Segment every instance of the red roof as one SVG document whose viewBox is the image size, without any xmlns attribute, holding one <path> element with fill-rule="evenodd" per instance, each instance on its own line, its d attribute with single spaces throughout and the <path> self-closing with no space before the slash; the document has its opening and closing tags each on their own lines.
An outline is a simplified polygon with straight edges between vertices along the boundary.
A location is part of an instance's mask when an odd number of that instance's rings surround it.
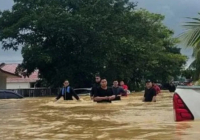
<svg viewBox="0 0 200 140">
<path fill-rule="evenodd" d="M 18 82 L 22 83 L 27 82 L 25 83 L 29 82 L 28 83 L 32 82 L 36 82 L 38 79 L 39 81 L 38 74 L 39 73 L 38 70 L 34 71 L 36 72 L 33 72 L 30 76 L 25 78 L 22 76 L 22 78 L 7 78 L 7 82 L 9 83 Z M 15 74 L 15 71 L 18 65 L 19 64 L 4 64 L 1 68 L 2 70 L 10 73 Z"/>
<path fill-rule="evenodd" d="M 0 72 L 4 73 L 10 76 L 9 77 L 11 76 L 14 77 L 19 77 L 17 78 L 21 77 L 21 76 L 12 72 L 8 71 L 4 69 L 4 66 L 7 66 L 3 63 L 1 63 L 0 66 Z"/>
</svg>

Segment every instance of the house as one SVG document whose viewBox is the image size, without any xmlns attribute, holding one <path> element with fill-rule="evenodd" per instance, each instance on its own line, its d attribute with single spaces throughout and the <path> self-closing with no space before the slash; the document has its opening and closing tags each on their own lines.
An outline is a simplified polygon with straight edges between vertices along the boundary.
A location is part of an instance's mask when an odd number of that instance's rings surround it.
<svg viewBox="0 0 200 140">
<path fill-rule="evenodd" d="M 7 82 L 7 78 L 20 78 L 22 77 L 14 73 L 12 73 L 8 71 L 7 71 L 4 69 L 2 68 L 6 65 L 3 63 L 1 64 L 0 65 L 0 89 L 6 89 Z"/>
<path fill-rule="evenodd" d="M 0 69 L 5 72 L 3 73 L 7 73 L 11 74 L 5 77 L 4 75 L 4 80 L 3 78 L 4 83 L 2 87 L 2 88 L 11 89 L 25 89 L 33 87 L 35 87 L 35 85 L 37 81 L 38 79 L 39 81 L 38 74 L 38 70 L 37 70 L 34 72 L 28 77 L 20 76 L 15 74 L 15 71 L 18 65 L 19 64 L 4 64 L 4 63 L 0 65 L 1 66 Z M 5 81 L 6 78 L 6 83 Z"/>
</svg>

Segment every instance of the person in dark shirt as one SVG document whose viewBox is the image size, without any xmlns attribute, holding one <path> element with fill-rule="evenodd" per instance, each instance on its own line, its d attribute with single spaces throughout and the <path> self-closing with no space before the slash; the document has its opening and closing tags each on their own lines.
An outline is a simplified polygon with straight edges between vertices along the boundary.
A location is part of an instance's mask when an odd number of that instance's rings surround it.
<svg viewBox="0 0 200 140">
<path fill-rule="evenodd" d="M 101 87 L 100 86 L 100 82 L 101 80 L 100 75 L 96 74 L 95 77 L 95 84 L 93 84 L 91 91 L 91 92 L 90 96 L 93 101 L 94 94 L 97 92 L 97 88 Z"/>
<path fill-rule="evenodd" d="M 146 81 L 146 85 L 143 101 L 146 102 L 156 102 L 156 91 L 153 87 L 152 82 L 149 80 Z"/>
<path fill-rule="evenodd" d="M 77 99 L 75 100 L 80 100 L 78 95 L 77 95 L 73 89 L 73 87 L 72 89 L 69 85 L 69 81 L 67 80 L 65 80 L 63 84 L 64 85 L 56 99 L 56 101 L 59 100 L 63 95 L 63 99 L 66 100 L 73 100 L 72 96 L 73 96 Z"/>
<path fill-rule="evenodd" d="M 176 88 L 176 86 L 171 82 L 169 85 L 169 91 L 171 92 L 175 92 Z"/>
<path fill-rule="evenodd" d="M 121 95 L 124 94 L 125 94 L 125 93 L 124 89 L 120 87 L 118 81 L 116 80 L 114 81 L 113 82 L 113 87 L 112 88 L 114 95 L 116 95 L 115 101 L 116 100 L 121 100 Z"/>
<path fill-rule="evenodd" d="M 112 90 L 112 89 L 107 87 L 107 80 L 104 78 L 102 78 L 100 83 L 101 87 L 98 88 L 96 94 L 95 92 L 94 98 L 93 98 L 95 102 L 99 103 L 103 102 L 107 102 L 111 103 L 111 101 L 115 99 L 116 96 L 114 94 Z"/>
</svg>

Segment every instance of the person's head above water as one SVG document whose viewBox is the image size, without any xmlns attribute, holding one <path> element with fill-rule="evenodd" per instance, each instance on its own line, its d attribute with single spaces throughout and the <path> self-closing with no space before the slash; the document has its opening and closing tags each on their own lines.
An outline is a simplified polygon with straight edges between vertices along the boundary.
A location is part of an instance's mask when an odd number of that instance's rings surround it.
<svg viewBox="0 0 200 140">
<path fill-rule="evenodd" d="M 113 86 L 116 87 L 120 86 L 119 85 L 118 81 L 116 80 L 113 81 Z"/>
<path fill-rule="evenodd" d="M 96 74 L 95 77 L 95 82 L 98 83 L 101 81 L 101 78 L 99 74 Z"/>
<path fill-rule="evenodd" d="M 63 84 L 64 88 L 65 87 L 69 86 L 69 81 L 67 80 L 65 80 Z"/>
<path fill-rule="evenodd" d="M 146 82 L 146 86 L 147 88 L 151 88 L 152 87 L 152 83 L 151 80 L 147 80 Z"/>
<path fill-rule="evenodd" d="M 124 81 L 120 81 L 120 86 L 123 86 L 124 85 Z"/>
<path fill-rule="evenodd" d="M 106 78 L 102 78 L 100 83 L 102 88 L 106 88 L 107 86 L 107 82 Z"/>
</svg>

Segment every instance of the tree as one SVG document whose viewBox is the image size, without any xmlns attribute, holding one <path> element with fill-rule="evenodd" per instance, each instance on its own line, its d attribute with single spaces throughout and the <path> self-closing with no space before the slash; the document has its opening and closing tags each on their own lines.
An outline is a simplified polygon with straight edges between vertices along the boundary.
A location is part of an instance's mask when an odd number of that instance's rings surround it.
<svg viewBox="0 0 200 140">
<path fill-rule="evenodd" d="M 185 69 L 187 70 L 183 70 L 181 73 L 181 76 L 186 78 L 187 79 L 191 79 L 194 75 L 194 70 L 190 69 Z"/>
<path fill-rule="evenodd" d="M 185 25 L 182 26 L 184 26 L 186 30 L 180 35 L 180 37 L 182 40 L 186 45 L 187 46 L 193 46 L 193 47 L 197 46 L 200 42 L 200 18 L 191 18 L 189 17 L 187 18 L 194 21 L 188 22 L 186 22 Z M 199 14 L 200 16 L 200 13 Z"/>
<path fill-rule="evenodd" d="M 191 47 L 193 47 L 193 56 L 195 59 L 190 66 L 190 68 L 192 68 L 196 69 L 195 76 L 194 78 L 197 79 L 199 78 L 200 68 L 200 18 L 192 18 L 188 17 L 188 19 L 193 20 L 190 22 L 186 22 L 184 26 L 186 30 L 180 35 L 180 38 L 185 45 Z M 200 16 L 200 13 L 199 14 Z"/>
<path fill-rule="evenodd" d="M 31 74 L 35 69 L 39 69 L 41 78 L 47 81 L 50 85 L 57 86 L 61 84 L 63 80 L 68 79 L 73 86 L 83 87 L 90 84 L 95 73 L 100 72 L 100 74 L 107 77 L 110 82 L 114 79 L 122 79 L 134 86 L 135 82 L 150 77 L 155 77 L 160 80 L 166 80 L 166 77 L 173 76 L 179 74 L 181 68 L 185 63 L 186 59 L 175 46 L 177 40 L 172 37 L 173 32 L 166 27 L 162 23 L 164 16 L 157 14 L 150 13 L 145 10 L 135 10 L 136 4 L 131 3 L 127 0 L 63 0 L 37 0 L 33 1 L 15 0 L 15 3 L 11 11 L 5 11 L 0 13 L 0 38 L 4 49 L 17 49 L 19 45 L 23 45 L 22 54 L 24 59 L 22 64 L 18 67 L 17 72 L 23 72 L 26 70 L 27 75 Z"/>
</svg>

